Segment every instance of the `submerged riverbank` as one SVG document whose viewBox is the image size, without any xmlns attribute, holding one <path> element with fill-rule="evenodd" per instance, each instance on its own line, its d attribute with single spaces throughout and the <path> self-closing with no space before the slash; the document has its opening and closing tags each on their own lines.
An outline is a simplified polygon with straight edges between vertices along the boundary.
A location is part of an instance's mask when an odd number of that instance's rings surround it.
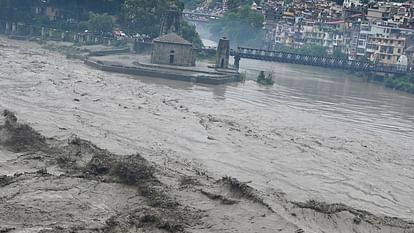
<svg viewBox="0 0 414 233">
<path fill-rule="evenodd" d="M 163 80 L 102 72 L 88 67 L 78 60 L 67 60 L 63 55 L 43 49 L 38 44 L 0 39 L 0 89 L 0 108 L 13 110 L 20 119 L 48 138 L 64 142 L 74 134 L 108 151 L 115 156 L 140 153 L 142 157 L 158 166 L 174 170 L 178 173 L 187 169 L 200 174 L 205 174 L 216 182 L 225 176 L 235 177 L 257 190 L 267 204 L 277 211 L 279 221 L 269 221 L 279 223 L 289 222 L 285 232 L 300 228 L 308 232 L 352 232 L 354 218 L 349 216 L 349 212 L 362 214 L 355 209 L 367 210 L 377 216 L 394 216 L 412 221 L 414 204 L 410 194 L 414 191 L 413 183 L 412 130 L 411 98 L 367 83 L 354 82 L 351 77 L 341 77 L 341 73 L 328 73 L 315 69 L 271 63 L 243 63 L 248 72 L 257 74 L 257 70 L 275 70 L 275 85 L 270 88 L 262 87 L 253 82 L 215 87 L 195 85 L 190 83 Z M 234 216 L 233 224 L 222 226 L 229 220 L 224 217 L 218 220 L 217 232 L 231 232 L 236 230 L 241 218 Z M 289 203 L 298 202 L 303 207 L 293 211 L 280 208 L 280 197 Z M 13 176 L 13 171 L 29 161 L 30 157 L 20 163 L 15 160 L 7 161 L 5 166 L 12 168 L 7 176 Z M 360 232 L 387 232 L 386 226 L 368 230 L 361 228 Z M 306 209 L 310 206 L 317 210 L 331 209 L 328 216 Z M 344 203 L 353 208 L 334 206 L 308 203 Z M 267 232 L 256 227 L 266 226 L 257 220 L 252 231 Z M 2 150 L 1 157 L 20 156 L 12 152 Z M 244 205 L 236 207 L 222 207 L 227 211 L 237 209 L 249 209 Z M 311 217 L 297 217 L 308 213 Z M 267 229 L 278 229 L 276 224 Z M 215 232 L 208 227 L 204 232 Z M 48 173 L 54 172 L 48 167 Z"/>
</svg>

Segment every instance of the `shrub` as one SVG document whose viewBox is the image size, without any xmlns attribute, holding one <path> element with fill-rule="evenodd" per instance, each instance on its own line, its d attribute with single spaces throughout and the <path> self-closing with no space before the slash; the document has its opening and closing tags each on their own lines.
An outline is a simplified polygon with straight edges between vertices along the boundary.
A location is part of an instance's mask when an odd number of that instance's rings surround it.
<svg viewBox="0 0 414 233">
<path fill-rule="evenodd" d="M 256 81 L 261 84 L 264 85 L 270 85 L 270 86 L 274 84 L 273 77 L 274 76 L 270 73 L 266 75 L 264 71 L 261 71 L 258 76 Z"/>
</svg>

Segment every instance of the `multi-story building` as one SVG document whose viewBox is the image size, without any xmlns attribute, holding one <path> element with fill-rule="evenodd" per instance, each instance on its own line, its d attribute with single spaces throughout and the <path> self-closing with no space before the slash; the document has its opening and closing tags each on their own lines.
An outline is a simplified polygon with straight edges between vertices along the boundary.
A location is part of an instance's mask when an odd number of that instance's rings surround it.
<svg viewBox="0 0 414 233">
<path fill-rule="evenodd" d="M 328 30 L 324 28 L 319 24 L 308 24 L 303 26 L 302 36 L 304 44 L 313 44 L 322 46 L 326 48 L 328 53 L 334 52 L 333 51 L 333 31 Z"/>
<path fill-rule="evenodd" d="M 398 8 L 395 4 L 388 2 L 379 2 L 369 8 L 368 7 L 367 15 L 366 17 L 369 22 L 386 21 L 390 19 L 392 19 L 393 15 L 397 13 L 398 12 Z"/>
<path fill-rule="evenodd" d="M 392 28 L 381 26 L 375 25 L 371 25 L 371 30 L 367 34 L 366 57 L 370 60 L 377 63 L 390 64 L 396 64 L 400 58 L 405 52 L 406 41 L 406 37 L 398 33 L 393 33 Z"/>
<path fill-rule="evenodd" d="M 369 23 L 362 23 L 360 26 L 360 30 L 357 45 L 356 58 L 361 60 L 365 58 L 367 58 L 366 50 L 367 48 L 368 38 L 371 34 L 380 33 L 372 31 L 372 28 Z"/>
<path fill-rule="evenodd" d="M 344 8 L 359 7 L 363 5 L 359 0 L 344 0 L 343 5 Z"/>
<path fill-rule="evenodd" d="M 338 51 L 344 52 L 345 43 L 345 39 L 344 34 L 343 32 L 335 32 L 333 35 L 332 40 L 332 44 L 334 52 L 336 50 L 340 50 Z"/>
<path fill-rule="evenodd" d="M 277 45 L 271 48 L 276 48 L 280 45 L 288 46 L 297 48 L 309 44 L 314 44 L 323 46 L 328 54 L 334 51 L 340 51 L 344 53 L 352 60 L 369 60 L 376 63 L 395 64 L 399 64 L 406 58 L 414 63 L 414 48 L 409 50 L 412 56 L 406 56 L 406 47 L 414 46 L 414 30 L 409 28 L 414 28 L 414 5 L 411 3 L 401 3 L 379 2 L 367 5 L 362 4 L 360 0 L 345 0 L 343 6 L 333 5 L 327 1 L 321 0 L 305 1 L 293 0 L 292 4 L 282 5 L 280 17 L 273 24 L 266 22 L 265 26 L 270 36 L 265 38 L 270 44 Z M 413 44 L 408 43 L 410 37 Z"/>
</svg>

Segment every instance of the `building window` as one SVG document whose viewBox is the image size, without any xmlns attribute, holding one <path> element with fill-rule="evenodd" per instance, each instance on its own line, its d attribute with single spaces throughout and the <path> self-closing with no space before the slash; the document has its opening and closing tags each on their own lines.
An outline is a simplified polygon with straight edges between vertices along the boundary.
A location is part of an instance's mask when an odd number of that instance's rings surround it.
<svg viewBox="0 0 414 233">
<path fill-rule="evenodd" d="M 398 49 L 398 53 L 401 53 L 401 49 Z"/>
<path fill-rule="evenodd" d="M 389 60 L 391 60 L 391 55 L 388 55 L 387 58 Z"/>
</svg>

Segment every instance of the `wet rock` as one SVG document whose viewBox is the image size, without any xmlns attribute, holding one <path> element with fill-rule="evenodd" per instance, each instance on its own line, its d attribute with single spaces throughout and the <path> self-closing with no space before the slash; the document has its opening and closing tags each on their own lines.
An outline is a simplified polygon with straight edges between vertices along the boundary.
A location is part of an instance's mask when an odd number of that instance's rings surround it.
<svg viewBox="0 0 414 233">
<path fill-rule="evenodd" d="M 15 114 L 7 110 L 3 110 L 3 115 L 5 120 L 5 124 L 0 126 L 0 145 L 4 146 L 10 150 L 16 152 L 22 152 L 38 150 L 42 150 L 47 148 L 46 139 L 41 135 L 34 130 L 29 126 L 25 124 L 18 124 Z"/>
<path fill-rule="evenodd" d="M 353 219 L 353 222 L 356 224 L 360 224 L 362 220 L 360 219 L 362 218 L 356 217 Z"/>
<path fill-rule="evenodd" d="M 14 178 L 9 176 L 3 175 L 5 176 L 0 176 L 0 187 L 3 187 L 8 185 L 14 182 Z"/>
<path fill-rule="evenodd" d="M 86 172 L 87 172 L 94 175 L 103 175 L 108 174 L 111 169 L 113 168 L 115 161 L 115 159 L 108 154 L 106 153 L 100 153 L 96 155 L 95 155 L 88 164 L 86 168 Z"/>
<path fill-rule="evenodd" d="M 17 228 L 2 227 L 0 227 L 0 233 L 8 233 L 13 231 Z"/>
<path fill-rule="evenodd" d="M 240 181 L 234 178 L 228 177 L 223 177 L 221 181 L 225 184 L 229 186 L 230 190 L 231 191 L 235 194 L 237 194 L 249 199 L 254 200 L 260 202 L 262 202 L 262 199 L 255 194 L 256 193 L 255 190 L 244 182 L 240 182 Z"/>
<path fill-rule="evenodd" d="M 118 176 L 121 180 L 127 184 L 138 184 L 145 180 L 152 180 L 154 177 L 154 167 L 146 160 L 139 154 L 131 155 L 125 157 L 119 161 L 118 161 L 113 170 L 111 174 Z"/>
</svg>

